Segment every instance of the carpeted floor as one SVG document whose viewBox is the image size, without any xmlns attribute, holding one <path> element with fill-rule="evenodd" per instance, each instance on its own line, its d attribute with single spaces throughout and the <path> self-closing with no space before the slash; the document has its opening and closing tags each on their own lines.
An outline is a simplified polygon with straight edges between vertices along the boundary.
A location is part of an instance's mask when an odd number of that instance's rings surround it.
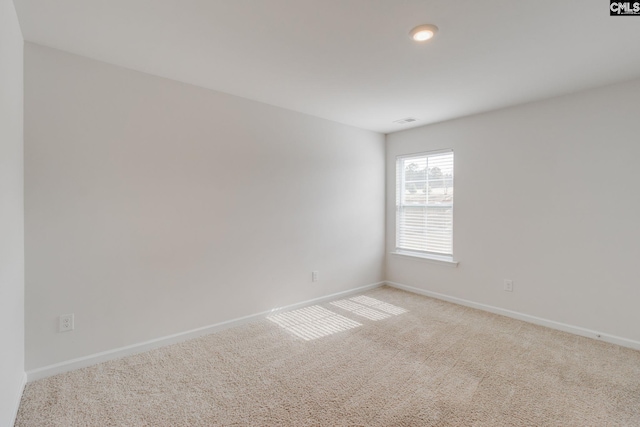
<svg viewBox="0 0 640 427">
<path fill-rule="evenodd" d="M 47 378 L 27 385 L 17 419 L 17 426 L 336 426 L 640 426 L 640 352 L 389 288 L 384 286 L 355 297 L 276 315 L 264 320 L 142 354 Z"/>
</svg>

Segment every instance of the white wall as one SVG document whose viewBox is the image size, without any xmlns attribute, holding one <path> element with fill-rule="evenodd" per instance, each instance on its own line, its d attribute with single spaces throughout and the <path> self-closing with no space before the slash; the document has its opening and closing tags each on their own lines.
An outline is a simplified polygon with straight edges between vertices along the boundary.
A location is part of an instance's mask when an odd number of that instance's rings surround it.
<svg viewBox="0 0 640 427">
<path fill-rule="evenodd" d="M 455 155 L 454 256 L 460 263 L 458 269 L 392 255 L 387 256 L 387 279 L 401 284 L 589 329 L 640 342 L 640 294 L 638 262 L 640 258 L 640 181 L 638 123 L 640 80 L 391 134 L 387 139 L 387 252 L 393 249 L 395 232 L 395 207 L 394 163 L 396 155 L 453 147 Z M 514 293 L 503 292 L 503 278 L 514 280 Z"/>
<path fill-rule="evenodd" d="M 23 146 L 23 40 L 12 0 L 0 0 L 0 349 L 0 425 L 12 425 L 22 389 L 24 377 L 24 251 Z"/>
<path fill-rule="evenodd" d="M 25 49 L 25 109 L 26 329 L 28 370 L 196 328 L 384 280 L 384 136 L 259 103 L 136 72 L 28 43 Z M 75 312 L 76 330 L 68 333 L 57 333 L 57 315 Z M 320 270 L 320 282 L 311 284 L 311 270 Z"/>
</svg>

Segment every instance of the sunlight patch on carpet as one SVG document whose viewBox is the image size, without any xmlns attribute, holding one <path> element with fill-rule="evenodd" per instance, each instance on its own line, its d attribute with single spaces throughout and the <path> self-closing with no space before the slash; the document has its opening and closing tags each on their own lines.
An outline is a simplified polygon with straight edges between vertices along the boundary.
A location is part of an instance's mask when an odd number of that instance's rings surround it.
<svg viewBox="0 0 640 427">
<path fill-rule="evenodd" d="M 320 306 L 316 305 L 292 311 L 269 316 L 266 318 L 289 332 L 307 341 L 319 338 L 361 326 L 361 324 L 331 311 Z"/>
<path fill-rule="evenodd" d="M 353 314 L 364 317 L 370 320 L 376 321 L 385 319 L 395 315 L 406 313 L 406 309 L 390 304 L 384 302 L 377 299 L 365 296 L 359 296 L 353 298 L 335 301 L 330 303 L 332 305 L 343 309 L 353 313 Z"/>
<path fill-rule="evenodd" d="M 348 300 L 341 300 L 332 302 L 330 304 L 351 312 L 356 315 L 361 316 L 374 321 L 381 320 L 386 318 L 391 317 L 391 315 L 356 303 Z"/>
<path fill-rule="evenodd" d="M 373 308 L 394 315 L 400 315 L 409 311 L 405 309 L 368 296 L 361 295 L 356 297 L 350 298 L 350 300 Z"/>
</svg>

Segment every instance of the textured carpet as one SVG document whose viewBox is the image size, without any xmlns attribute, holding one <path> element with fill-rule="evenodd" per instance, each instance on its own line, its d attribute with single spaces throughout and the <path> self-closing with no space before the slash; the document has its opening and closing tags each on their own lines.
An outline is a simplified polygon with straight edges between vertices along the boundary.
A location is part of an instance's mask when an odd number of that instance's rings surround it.
<svg viewBox="0 0 640 427">
<path fill-rule="evenodd" d="M 381 287 L 364 294 L 287 313 L 175 345 L 37 381 L 26 386 L 16 426 L 304 426 L 308 425 L 417 426 L 640 426 L 640 352 L 389 288 Z"/>
</svg>

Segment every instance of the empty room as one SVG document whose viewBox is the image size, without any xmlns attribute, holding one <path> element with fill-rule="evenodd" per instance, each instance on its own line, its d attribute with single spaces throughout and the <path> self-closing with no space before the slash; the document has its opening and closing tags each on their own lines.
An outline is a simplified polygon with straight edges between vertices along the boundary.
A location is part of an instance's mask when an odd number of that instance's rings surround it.
<svg viewBox="0 0 640 427">
<path fill-rule="evenodd" d="M 640 106 L 640 2 L 604 0 L 110 0 L 0 0 L 0 426 L 640 426 L 640 275 L 635 264 L 640 258 L 640 142 L 637 123 Z"/>
</svg>

